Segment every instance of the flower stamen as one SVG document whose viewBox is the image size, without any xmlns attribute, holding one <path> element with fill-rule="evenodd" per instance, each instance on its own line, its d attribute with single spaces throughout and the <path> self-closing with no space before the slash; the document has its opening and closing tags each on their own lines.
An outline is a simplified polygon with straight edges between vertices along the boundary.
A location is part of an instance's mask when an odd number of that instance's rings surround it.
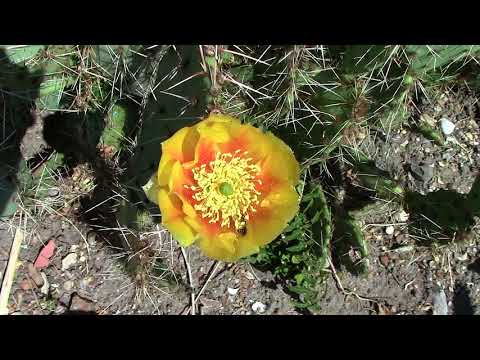
<svg viewBox="0 0 480 360">
<path fill-rule="evenodd" d="M 245 220 L 248 220 L 248 211 L 255 212 L 255 208 L 259 203 L 259 198 L 260 192 L 256 191 L 255 183 L 258 182 L 257 176 L 260 171 L 259 165 L 252 164 L 252 159 L 240 156 L 240 149 L 232 153 L 217 153 L 215 159 L 209 163 L 208 170 L 205 164 L 193 169 L 193 176 L 197 184 L 190 188 L 195 192 L 192 198 L 198 202 L 193 208 L 201 213 L 202 218 L 209 218 L 209 223 L 215 223 L 221 221 L 221 227 L 234 225 L 237 230 L 245 225 Z M 246 151 L 241 155 L 247 155 Z"/>
</svg>

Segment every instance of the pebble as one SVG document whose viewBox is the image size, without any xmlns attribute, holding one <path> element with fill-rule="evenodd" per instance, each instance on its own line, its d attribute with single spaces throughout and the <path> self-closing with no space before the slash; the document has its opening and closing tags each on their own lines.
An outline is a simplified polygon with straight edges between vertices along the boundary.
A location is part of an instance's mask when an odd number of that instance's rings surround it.
<svg viewBox="0 0 480 360">
<path fill-rule="evenodd" d="M 381 264 L 385 267 L 388 267 L 389 261 L 389 257 L 386 255 L 381 255 L 379 259 Z"/>
<path fill-rule="evenodd" d="M 395 228 L 394 230 L 394 226 L 390 226 L 392 225 L 388 226 L 385 229 L 385 233 L 388 235 L 393 235 Z"/>
<path fill-rule="evenodd" d="M 227 290 L 228 294 L 232 296 L 234 296 L 238 293 L 239 289 L 237 288 L 230 288 L 230 286 Z"/>
<path fill-rule="evenodd" d="M 88 277 L 86 278 L 81 280 L 80 283 L 80 288 L 84 290 L 88 289 L 87 288 L 93 280 L 93 278 L 92 277 Z"/>
<path fill-rule="evenodd" d="M 59 306 L 58 304 L 54 311 L 54 314 L 59 315 L 64 314 L 65 312 L 65 307 L 63 305 L 59 304 Z"/>
<path fill-rule="evenodd" d="M 71 267 L 76 264 L 77 260 L 77 254 L 75 253 L 70 253 L 62 259 L 62 269 L 63 271 L 67 270 Z"/>
<path fill-rule="evenodd" d="M 48 191 L 48 196 L 51 197 L 55 197 L 59 195 L 59 190 L 55 188 L 50 188 Z"/>
<path fill-rule="evenodd" d="M 448 313 L 448 308 L 447 299 L 445 293 L 442 289 L 437 286 L 434 290 L 433 299 L 433 315 L 447 315 Z"/>
<path fill-rule="evenodd" d="M 221 302 L 217 300 L 213 299 L 205 298 L 203 298 L 202 297 L 201 302 L 205 307 L 212 308 L 221 308 L 222 306 Z"/>
<path fill-rule="evenodd" d="M 406 222 L 409 218 L 409 214 L 404 210 L 399 210 L 395 215 L 395 220 L 399 222 Z"/>
<path fill-rule="evenodd" d="M 69 310 L 71 311 L 86 312 L 95 312 L 95 307 L 93 303 L 91 301 L 84 298 L 75 293 L 76 294 L 73 294 L 71 298 L 71 302 Z"/>
<path fill-rule="evenodd" d="M 468 260 L 468 253 L 465 253 L 465 254 L 457 256 L 457 260 L 461 261 L 465 261 Z"/>
<path fill-rule="evenodd" d="M 440 118 L 440 123 L 443 134 L 447 136 L 453 133 L 455 129 L 455 124 L 453 124 L 450 120 L 446 118 L 442 118 L 441 120 Z"/>
<path fill-rule="evenodd" d="M 67 280 L 63 285 L 63 289 L 68 292 L 69 291 L 71 291 L 74 286 L 74 281 L 70 280 Z"/>
<path fill-rule="evenodd" d="M 259 313 L 260 314 L 265 312 L 266 310 L 266 305 L 258 301 L 257 301 L 252 304 L 252 309 L 255 313 Z"/>
<path fill-rule="evenodd" d="M 405 245 L 407 246 L 402 246 L 397 248 L 393 250 L 396 253 L 401 254 L 409 252 L 414 251 L 414 246 L 412 245 Z"/>
<path fill-rule="evenodd" d="M 43 279 L 44 282 L 42 287 L 41 288 L 41 293 L 45 295 L 48 295 L 50 289 L 50 285 L 46 276 L 45 273 L 42 272 L 41 275 Z"/>
<path fill-rule="evenodd" d="M 89 245 L 90 246 L 94 246 L 96 242 L 96 233 L 93 231 L 89 231 L 87 234 L 87 241 Z"/>
</svg>

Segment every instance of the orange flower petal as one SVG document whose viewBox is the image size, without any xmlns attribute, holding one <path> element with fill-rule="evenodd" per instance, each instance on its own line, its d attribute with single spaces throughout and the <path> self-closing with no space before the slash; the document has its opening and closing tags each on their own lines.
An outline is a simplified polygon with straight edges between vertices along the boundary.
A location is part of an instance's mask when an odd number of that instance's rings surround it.
<svg viewBox="0 0 480 360">
<path fill-rule="evenodd" d="M 192 176 L 191 171 L 185 169 L 179 161 L 176 161 L 173 165 L 171 171 L 169 179 L 168 188 L 172 191 L 178 194 L 183 194 L 184 190 L 187 190 L 184 185 L 190 186 L 194 184 L 194 181 Z"/>
<path fill-rule="evenodd" d="M 216 155 L 220 150 L 216 144 L 212 141 L 201 138 L 197 144 L 195 152 L 195 166 L 200 166 L 204 164 L 208 166 L 209 163 L 214 160 Z"/>
<path fill-rule="evenodd" d="M 232 126 L 230 130 L 231 134 L 231 138 L 229 141 L 219 145 L 222 152 L 226 152 L 233 153 L 237 150 L 248 151 L 248 157 L 252 158 L 256 162 L 262 161 L 268 153 L 269 148 L 264 135 L 261 130 L 248 124 L 240 125 Z"/>
</svg>

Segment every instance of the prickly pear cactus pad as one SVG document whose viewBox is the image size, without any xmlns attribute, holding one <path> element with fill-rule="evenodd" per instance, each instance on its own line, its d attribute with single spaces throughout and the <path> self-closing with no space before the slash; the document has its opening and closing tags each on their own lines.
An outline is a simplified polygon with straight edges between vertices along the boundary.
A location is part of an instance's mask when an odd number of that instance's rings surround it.
<svg viewBox="0 0 480 360">
<path fill-rule="evenodd" d="M 299 197 L 295 188 L 299 181 L 299 165 L 292 151 L 287 145 L 270 133 L 263 133 L 258 129 L 250 125 L 242 125 L 239 120 L 226 115 L 212 114 L 195 126 L 183 128 L 162 144 L 162 156 L 157 175 L 157 201 L 160 208 L 164 225 L 183 247 L 196 243 L 207 256 L 217 259 L 231 262 L 258 252 L 261 247 L 271 242 L 282 233 L 299 208 Z"/>
</svg>

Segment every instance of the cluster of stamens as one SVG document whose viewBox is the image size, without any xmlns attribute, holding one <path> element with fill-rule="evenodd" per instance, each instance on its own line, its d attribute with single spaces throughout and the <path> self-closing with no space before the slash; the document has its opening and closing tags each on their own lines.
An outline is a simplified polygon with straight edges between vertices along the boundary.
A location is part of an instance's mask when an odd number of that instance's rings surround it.
<svg viewBox="0 0 480 360">
<path fill-rule="evenodd" d="M 193 207 L 199 212 L 203 218 L 209 218 L 209 223 L 215 223 L 221 220 L 221 227 L 234 225 L 236 229 L 244 228 L 246 220 L 249 220 L 248 212 L 255 212 L 256 205 L 258 205 L 260 192 L 256 188 L 255 184 L 262 181 L 256 177 L 260 171 L 259 166 L 252 163 L 252 159 L 245 156 L 249 153 L 238 150 L 233 153 L 217 153 L 215 159 L 208 164 L 204 164 L 193 169 L 193 176 L 197 184 L 190 186 L 184 185 L 194 191 L 193 199 L 197 202 Z"/>
</svg>

